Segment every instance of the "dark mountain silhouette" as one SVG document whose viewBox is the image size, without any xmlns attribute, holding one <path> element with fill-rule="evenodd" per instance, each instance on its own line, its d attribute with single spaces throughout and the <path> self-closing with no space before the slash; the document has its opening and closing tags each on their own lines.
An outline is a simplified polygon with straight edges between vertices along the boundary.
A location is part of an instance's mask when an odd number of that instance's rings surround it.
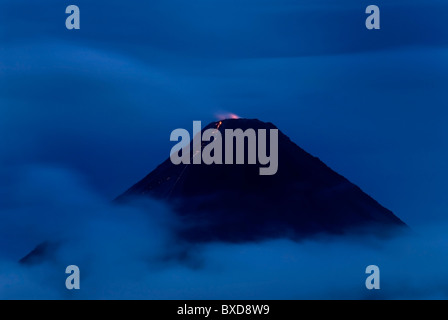
<svg viewBox="0 0 448 320">
<path fill-rule="evenodd" d="M 382 206 L 358 187 L 292 142 L 288 137 L 279 131 L 278 146 L 278 170 L 275 175 L 265 176 L 259 174 L 260 164 L 208 165 L 204 164 L 174 165 L 169 158 L 142 180 L 116 199 L 117 202 L 129 202 L 136 198 L 147 197 L 162 199 L 171 205 L 182 221 L 184 226 L 180 232 L 181 237 L 190 241 L 228 241 L 237 242 L 279 237 L 287 237 L 298 239 L 322 233 L 329 234 L 340 234 L 360 231 L 384 234 L 397 227 L 402 227 L 406 225 L 390 211 Z M 273 124 L 251 119 L 230 119 L 217 122 L 213 122 L 203 129 L 216 128 L 221 132 L 224 140 L 224 129 L 277 129 Z"/>
</svg>

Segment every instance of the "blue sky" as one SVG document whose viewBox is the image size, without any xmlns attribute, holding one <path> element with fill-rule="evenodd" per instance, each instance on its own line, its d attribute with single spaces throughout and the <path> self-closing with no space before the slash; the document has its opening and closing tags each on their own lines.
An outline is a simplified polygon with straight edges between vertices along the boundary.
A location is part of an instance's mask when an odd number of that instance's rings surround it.
<svg viewBox="0 0 448 320">
<path fill-rule="evenodd" d="M 0 161 L 4 187 L 29 165 L 62 167 L 85 179 L 95 191 L 111 200 L 141 178 L 167 157 L 172 146 L 168 136 L 173 129 L 181 127 L 191 130 L 192 120 L 213 121 L 217 112 L 232 112 L 244 117 L 271 121 L 303 148 L 355 183 L 412 226 L 446 219 L 448 185 L 448 130 L 447 91 L 448 77 L 448 27 L 446 23 L 447 4 L 442 1 L 376 1 L 381 10 L 381 30 L 368 31 L 364 26 L 366 1 L 221 0 L 105 1 L 2 1 L 0 5 Z M 77 4 L 81 11 L 81 30 L 70 31 L 65 28 L 65 7 L 71 4 Z"/>
<path fill-rule="evenodd" d="M 378 1 L 340 0 L 172 0 L 126 1 L 48 0 L 44 1 L 0 0 L 0 298 L 85 298 L 270 299 L 321 298 L 447 298 L 447 273 L 448 143 L 448 2 L 440 0 Z M 171 211 L 158 203 L 148 203 L 149 210 L 111 206 L 110 201 L 140 179 L 169 156 L 171 131 L 177 128 L 192 129 L 192 120 L 214 121 L 216 114 L 229 112 L 274 123 L 292 140 L 362 188 L 418 232 L 386 241 L 367 237 L 326 238 L 298 243 L 283 239 L 258 243 L 237 244 L 213 243 L 189 247 L 175 241 L 176 220 Z M 24 267 L 16 262 L 42 241 L 63 241 L 50 259 L 36 266 Z M 83 289 L 77 293 L 65 291 L 65 266 L 76 263 L 81 269 Z M 377 264 L 381 267 L 382 291 L 369 293 L 364 287 L 366 265 Z M 65 29 L 65 8 L 73 3 L 81 9 L 81 30 Z M 381 8 L 381 30 L 367 31 L 365 8 L 373 3 Z"/>
</svg>

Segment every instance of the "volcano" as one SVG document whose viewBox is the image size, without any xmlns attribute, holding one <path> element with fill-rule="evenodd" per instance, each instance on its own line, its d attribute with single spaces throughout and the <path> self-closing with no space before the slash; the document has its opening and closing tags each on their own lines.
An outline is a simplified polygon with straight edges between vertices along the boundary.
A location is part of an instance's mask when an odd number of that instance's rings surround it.
<svg viewBox="0 0 448 320">
<path fill-rule="evenodd" d="M 195 242 L 214 241 L 240 242 L 282 237 L 301 239 L 319 234 L 344 234 L 361 231 L 384 234 L 406 225 L 389 210 L 385 208 L 358 187 L 292 142 L 285 134 L 278 130 L 278 169 L 275 175 L 259 175 L 259 169 L 262 165 L 258 162 L 254 164 L 184 164 L 174 165 L 169 158 L 143 179 L 117 198 L 117 202 L 130 202 L 140 197 L 160 199 L 169 204 L 183 223 L 179 235 L 186 240 Z M 265 130 L 278 129 L 272 124 L 253 119 L 228 119 L 208 124 L 202 131 L 212 128 L 220 131 L 223 137 L 226 129 L 243 129 Z M 208 144 L 202 143 L 202 149 Z"/>
</svg>

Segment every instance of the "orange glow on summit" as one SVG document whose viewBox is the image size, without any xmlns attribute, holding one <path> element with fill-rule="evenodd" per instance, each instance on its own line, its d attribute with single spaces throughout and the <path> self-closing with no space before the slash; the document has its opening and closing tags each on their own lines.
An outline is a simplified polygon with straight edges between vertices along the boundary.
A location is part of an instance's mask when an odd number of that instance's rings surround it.
<svg viewBox="0 0 448 320">
<path fill-rule="evenodd" d="M 218 120 L 233 119 L 239 119 L 241 118 L 237 115 L 233 113 L 220 113 L 222 114 L 217 114 L 215 115 Z"/>
</svg>

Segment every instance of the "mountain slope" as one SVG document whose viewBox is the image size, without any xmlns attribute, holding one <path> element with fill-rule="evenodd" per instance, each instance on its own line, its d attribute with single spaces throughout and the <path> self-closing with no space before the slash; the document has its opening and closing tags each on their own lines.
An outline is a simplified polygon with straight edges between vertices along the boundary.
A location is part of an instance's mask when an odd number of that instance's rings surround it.
<svg viewBox="0 0 448 320">
<path fill-rule="evenodd" d="M 401 220 L 345 178 L 332 170 L 317 158 L 309 154 L 295 144 L 279 130 L 278 145 L 278 170 L 275 175 L 267 176 L 259 175 L 260 164 L 228 165 L 182 164 L 174 166 L 169 158 L 142 180 L 116 199 L 119 202 L 128 202 L 137 197 L 150 197 L 164 200 L 172 206 L 184 223 L 181 236 L 192 241 L 209 241 L 214 240 L 235 242 L 279 237 L 302 238 L 321 233 L 339 234 L 361 229 L 366 232 L 383 233 L 394 227 L 406 226 Z M 230 119 L 212 123 L 203 129 L 215 128 L 221 132 L 224 140 L 224 129 L 278 129 L 272 124 L 253 119 Z M 208 144 L 203 142 L 202 149 Z"/>
</svg>

